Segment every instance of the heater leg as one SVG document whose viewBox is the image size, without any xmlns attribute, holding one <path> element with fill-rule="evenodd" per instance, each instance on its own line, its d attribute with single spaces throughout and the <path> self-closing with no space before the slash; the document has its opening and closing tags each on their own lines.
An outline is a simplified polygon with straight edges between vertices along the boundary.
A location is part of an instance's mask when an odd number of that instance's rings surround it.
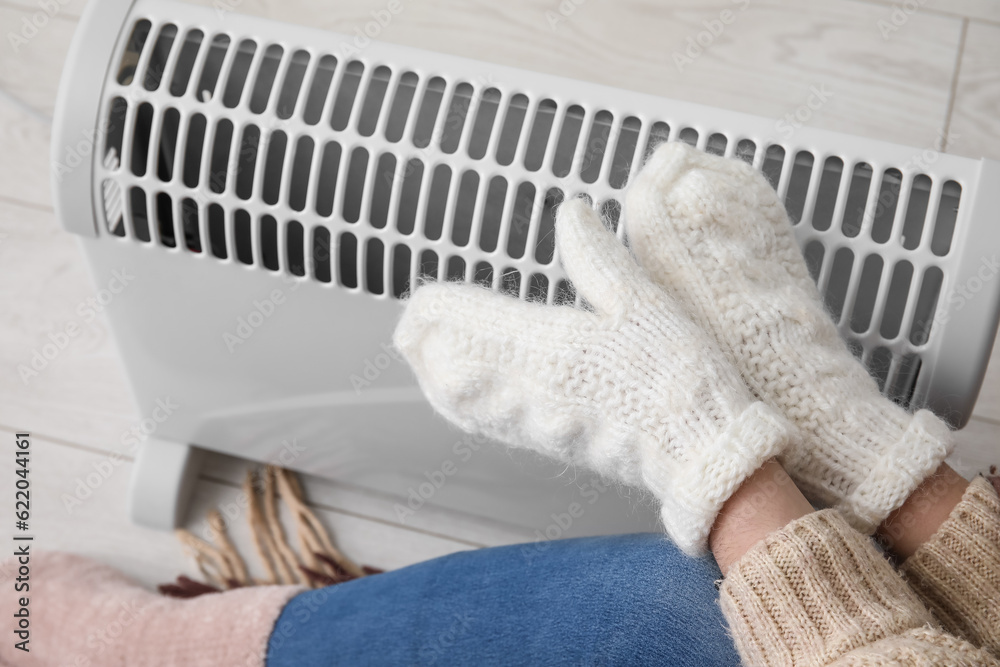
<svg viewBox="0 0 1000 667">
<path fill-rule="evenodd" d="M 151 438 L 141 446 L 131 479 L 129 498 L 129 514 L 134 523 L 146 527 L 163 530 L 173 530 L 182 522 L 197 476 L 202 451 L 192 446 Z"/>
</svg>

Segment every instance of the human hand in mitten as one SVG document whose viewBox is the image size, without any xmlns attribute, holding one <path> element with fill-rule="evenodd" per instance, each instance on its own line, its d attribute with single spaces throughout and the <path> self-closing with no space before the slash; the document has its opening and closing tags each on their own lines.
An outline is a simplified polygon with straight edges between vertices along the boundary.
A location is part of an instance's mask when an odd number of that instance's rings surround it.
<svg viewBox="0 0 1000 667">
<path fill-rule="evenodd" d="M 627 189 L 624 223 L 634 254 L 656 283 L 677 297 L 691 315 L 718 342 L 756 396 L 778 410 L 799 428 L 802 434 L 780 459 L 798 486 L 813 500 L 840 508 L 855 527 L 870 532 L 940 465 L 950 450 L 950 429 L 927 409 L 911 414 L 882 396 L 874 379 L 846 347 L 824 306 L 807 268 L 783 205 L 763 175 L 741 161 L 714 156 L 673 141 L 658 148 Z"/>
<path fill-rule="evenodd" d="M 650 279 L 583 200 L 571 200 L 560 206 L 555 227 L 558 254 L 577 291 L 594 310 L 525 302 L 472 285 L 440 283 L 418 287 L 410 299 L 395 333 L 395 342 L 413 368 L 428 399 L 439 412 L 462 428 L 515 446 L 530 448 L 569 463 L 582 464 L 624 483 L 645 487 L 658 499 L 667 532 L 687 554 L 701 553 L 717 512 L 746 477 L 788 445 L 790 426 L 781 415 L 751 396 L 738 373 L 712 339 L 689 319 L 677 301 Z"/>
</svg>

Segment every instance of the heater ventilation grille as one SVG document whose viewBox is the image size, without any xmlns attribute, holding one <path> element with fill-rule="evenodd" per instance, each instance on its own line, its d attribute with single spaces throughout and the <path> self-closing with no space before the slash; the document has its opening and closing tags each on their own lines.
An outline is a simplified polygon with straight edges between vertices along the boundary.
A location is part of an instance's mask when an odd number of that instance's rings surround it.
<svg viewBox="0 0 1000 667">
<path fill-rule="evenodd" d="M 956 230 L 962 185 L 905 167 L 889 166 L 686 125 L 515 90 L 490 82 L 455 81 L 387 63 L 341 58 L 304 47 L 265 43 L 243 36 L 140 19 L 120 46 L 120 59 L 104 109 L 107 125 L 100 183 L 108 232 L 112 235 L 391 298 L 403 298 L 415 281 L 441 279 L 473 282 L 528 300 L 564 304 L 578 301 L 555 259 L 554 212 L 565 197 L 585 194 L 619 236 L 620 197 L 632 171 L 661 141 L 681 140 L 709 152 L 739 158 L 761 170 L 783 198 L 811 270 L 834 318 L 889 394 L 907 404 L 920 368 L 919 348 L 929 341 L 945 274 L 927 257 L 948 258 Z M 884 259 L 878 247 L 914 252 L 905 259 Z"/>
</svg>

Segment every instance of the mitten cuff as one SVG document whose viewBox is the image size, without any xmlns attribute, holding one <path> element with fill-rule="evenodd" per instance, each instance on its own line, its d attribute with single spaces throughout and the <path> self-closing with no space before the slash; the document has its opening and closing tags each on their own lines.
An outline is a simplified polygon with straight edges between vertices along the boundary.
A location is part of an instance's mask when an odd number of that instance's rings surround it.
<svg viewBox="0 0 1000 667">
<path fill-rule="evenodd" d="M 913 414 L 907 427 L 895 442 L 884 448 L 876 459 L 869 461 L 867 469 L 863 471 L 863 481 L 837 506 L 854 528 L 870 535 L 891 512 L 899 507 L 927 477 L 931 475 L 951 452 L 952 440 L 949 427 L 929 410 L 921 410 Z"/>
<path fill-rule="evenodd" d="M 700 556 L 707 552 L 708 535 L 722 506 L 747 478 L 767 460 L 780 454 L 790 443 L 794 428 L 781 414 L 760 402 L 755 402 L 710 442 L 684 461 L 671 461 L 668 468 L 651 467 L 647 472 L 645 482 L 662 503 L 661 515 L 666 531 L 681 550 L 691 556 Z"/>
</svg>

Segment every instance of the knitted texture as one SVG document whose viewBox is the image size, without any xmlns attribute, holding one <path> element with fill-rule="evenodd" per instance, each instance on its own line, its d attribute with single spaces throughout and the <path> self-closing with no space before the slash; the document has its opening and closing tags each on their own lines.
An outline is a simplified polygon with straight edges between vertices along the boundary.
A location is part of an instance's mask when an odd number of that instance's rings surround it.
<svg viewBox="0 0 1000 667">
<path fill-rule="evenodd" d="M 951 448 L 948 427 L 927 410 L 912 415 L 881 395 L 876 383 L 843 343 L 810 277 L 783 205 L 764 177 L 744 162 L 710 155 L 680 143 L 667 143 L 658 148 L 627 190 L 625 224 L 635 256 L 656 282 L 677 296 L 696 321 L 718 341 L 755 395 L 781 411 L 802 431 L 798 443 L 784 452 L 781 462 L 805 494 L 814 501 L 842 509 L 853 526 L 869 533 L 941 464 Z"/>
<path fill-rule="evenodd" d="M 189 667 L 264 667 L 268 641 L 276 619 L 287 601 L 304 589 L 296 586 L 255 586 L 183 600 L 168 598 L 149 592 L 110 567 L 73 553 L 42 552 L 31 555 L 30 591 L 31 633 L 28 654 L 14 648 L 13 633 L 0 644 L 0 664 L 42 667 L 88 665 L 106 667 L 136 667 L 174 665 Z M 9 580 L 4 582 L 11 594 L 0 597 L 0 611 L 5 619 L 13 619 L 18 599 Z M 16 576 L 18 566 L 15 558 L 0 565 L 5 578 Z"/>
<path fill-rule="evenodd" d="M 556 241 L 562 262 L 576 288 L 595 311 L 525 302 L 470 285 L 430 284 L 415 289 L 395 333 L 395 343 L 412 366 L 429 401 L 442 415 L 462 428 L 512 445 L 530 448 L 567 463 L 584 465 L 623 483 L 645 487 L 660 501 L 666 531 L 687 554 L 703 554 L 714 516 L 740 483 L 765 461 L 785 448 L 792 428 L 778 412 L 753 399 L 737 373 L 713 340 L 689 320 L 669 294 L 656 287 L 585 201 L 573 200 L 561 205 L 556 222 Z"/>
<path fill-rule="evenodd" d="M 912 588 L 948 631 L 990 651 L 995 656 L 1000 657 L 1000 499 L 993 487 L 985 478 L 979 477 L 969 485 L 961 501 L 934 535 L 903 563 L 900 569 Z"/>
<path fill-rule="evenodd" d="M 914 593 L 868 539 L 850 527 L 838 511 L 826 510 L 805 516 L 776 531 L 749 550 L 729 572 L 720 590 L 720 603 L 744 663 L 752 666 L 885 665 L 999 665 L 988 653 L 943 632 Z"/>
</svg>

